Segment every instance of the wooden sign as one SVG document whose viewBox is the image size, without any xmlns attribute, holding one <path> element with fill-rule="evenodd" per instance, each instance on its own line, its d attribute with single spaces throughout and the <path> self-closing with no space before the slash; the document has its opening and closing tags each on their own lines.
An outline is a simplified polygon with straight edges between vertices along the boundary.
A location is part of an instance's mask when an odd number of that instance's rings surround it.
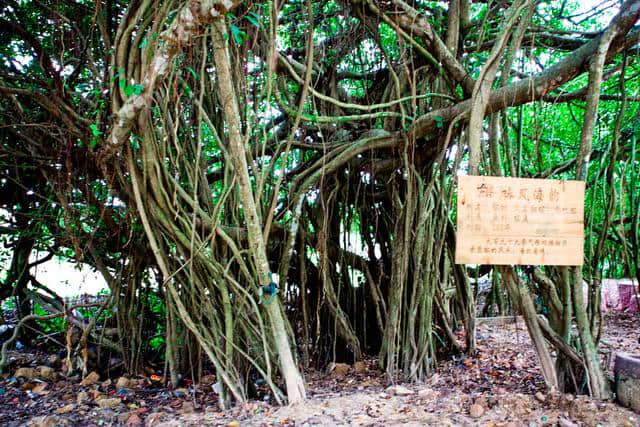
<svg viewBox="0 0 640 427">
<path fill-rule="evenodd" d="M 584 217 L 584 196 L 585 186 L 583 181 L 565 181 L 545 179 L 531 179 L 478 176 L 458 176 L 456 263 L 460 264 L 529 265 L 583 265 Z"/>
</svg>

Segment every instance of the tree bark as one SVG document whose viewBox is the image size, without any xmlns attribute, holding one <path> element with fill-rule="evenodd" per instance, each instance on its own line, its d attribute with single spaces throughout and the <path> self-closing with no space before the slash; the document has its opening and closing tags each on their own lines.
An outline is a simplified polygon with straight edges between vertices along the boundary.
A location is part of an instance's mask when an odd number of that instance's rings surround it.
<svg viewBox="0 0 640 427">
<path fill-rule="evenodd" d="M 500 271 L 512 299 L 517 304 L 521 311 L 537 354 L 540 361 L 542 373 L 548 388 L 554 390 L 558 390 L 558 381 L 554 363 L 544 338 L 538 319 L 533 302 L 530 297 L 528 289 L 526 289 L 512 267 L 501 267 Z"/>
<path fill-rule="evenodd" d="M 261 220 L 258 214 L 248 171 L 246 156 L 245 142 L 241 133 L 240 112 L 234 88 L 227 42 L 229 38 L 225 24 L 222 20 L 215 20 L 214 26 L 218 33 L 214 40 L 213 52 L 217 75 L 218 90 L 229 132 L 229 148 L 236 175 L 246 223 L 250 249 L 259 277 L 259 283 L 267 285 L 270 281 L 270 269 L 266 253 L 265 243 L 263 237 Z M 305 388 L 303 379 L 296 365 L 291 349 L 285 326 L 285 320 L 282 315 L 280 299 L 275 297 L 275 301 L 267 305 L 267 311 L 269 315 L 275 345 L 280 358 L 281 371 L 286 383 L 287 393 L 289 403 L 296 403 L 305 399 Z"/>
</svg>

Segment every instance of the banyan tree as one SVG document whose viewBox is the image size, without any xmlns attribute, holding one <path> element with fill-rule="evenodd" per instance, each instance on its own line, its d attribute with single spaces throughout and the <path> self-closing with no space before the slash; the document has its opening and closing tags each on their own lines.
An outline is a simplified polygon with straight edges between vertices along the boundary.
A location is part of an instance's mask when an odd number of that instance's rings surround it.
<svg viewBox="0 0 640 427">
<path fill-rule="evenodd" d="M 206 365 L 215 370 L 225 402 L 247 400 L 254 376 L 263 377 L 277 402 L 298 402 L 306 397 L 301 367 L 322 368 L 335 361 L 352 362 L 374 355 L 390 380 L 425 380 L 449 354 L 475 353 L 475 300 L 480 276 L 492 277 L 488 304 L 504 312 L 508 301 L 525 318 L 547 386 L 605 397 L 610 393 L 597 352 L 601 323 L 599 289 L 603 274 L 639 276 L 638 83 L 638 22 L 640 1 L 607 2 L 580 13 L 578 1 L 326 1 L 136 0 L 4 2 L 0 10 L 0 133 L 3 182 L 2 207 L 23 220 L 24 228 L 12 231 L 14 268 L 0 291 L 28 298 L 24 256 L 36 243 L 54 235 L 52 250 L 68 249 L 76 260 L 89 263 L 106 277 L 118 315 L 119 337 L 112 342 L 132 371 L 140 370 L 146 327 L 163 331 L 166 379 L 176 385 L 180 374 L 198 376 Z M 584 267 L 467 266 L 454 263 L 456 177 L 461 174 L 586 180 Z M 164 318 L 143 317 L 149 293 L 161 296 Z M 40 212 L 35 224 L 24 211 Z M 546 309 L 536 309 L 536 296 Z"/>
</svg>

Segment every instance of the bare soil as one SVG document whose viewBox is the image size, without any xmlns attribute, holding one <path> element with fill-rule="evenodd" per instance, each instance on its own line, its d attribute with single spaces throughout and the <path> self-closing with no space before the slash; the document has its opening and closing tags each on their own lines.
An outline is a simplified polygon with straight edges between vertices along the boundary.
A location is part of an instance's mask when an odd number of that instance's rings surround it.
<svg viewBox="0 0 640 427">
<path fill-rule="evenodd" d="M 39 426 L 76 425 L 154 425 L 177 426 L 224 425 L 234 426 L 341 425 L 383 426 L 392 425 L 477 426 L 493 427 L 508 426 L 640 426 L 640 415 L 610 402 L 598 402 L 582 396 L 545 392 L 534 352 L 524 325 L 514 320 L 481 324 L 478 328 L 478 356 L 474 358 L 460 358 L 441 362 L 437 373 L 422 384 L 388 384 L 373 359 L 354 366 L 338 365 L 330 372 L 309 371 L 305 373 L 308 386 L 308 399 L 304 404 L 278 407 L 267 401 L 252 401 L 226 411 L 219 411 L 211 377 L 203 384 L 172 391 L 145 377 L 133 378 L 126 387 L 118 387 L 115 380 L 100 379 L 93 383 L 81 385 L 80 378 L 64 378 L 58 369 L 53 379 L 50 372 L 38 370 L 37 366 L 52 362 L 48 356 L 23 353 L 11 353 L 13 371 L 0 380 L 0 424 L 8 426 L 28 425 Z M 615 352 L 622 351 L 640 354 L 640 319 L 639 315 L 607 314 L 602 341 L 602 357 L 611 370 Z M 20 367 L 26 367 L 27 371 L 15 371 Z"/>
</svg>

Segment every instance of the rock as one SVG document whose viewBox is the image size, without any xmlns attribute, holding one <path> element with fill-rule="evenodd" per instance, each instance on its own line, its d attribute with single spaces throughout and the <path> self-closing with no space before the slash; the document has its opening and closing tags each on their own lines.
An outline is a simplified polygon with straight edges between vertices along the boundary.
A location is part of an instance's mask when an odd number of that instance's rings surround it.
<svg viewBox="0 0 640 427">
<path fill-rule="evenodd" d="M 615 377 L 616 394 L 618 402 L 622 405 L 640 413 L 640 356 L 622 352 L 616 354 L 614 369 Z"/>
<path fill-rule="evenodd" d="M 363 373 L 367 371 L 367 367 L 365 363 L 363 361 L 359 361 L 355 363 L 354 362 L 353 368 L 356 373 Z"/>
<path fill-rule="evenodd" d="M 77 396 L 77 402 L 78 404 L 82 404 L 84 402 L 89 400 L 89 394 L 83 391 L 84 392 L 79 392 Z"/>
<path fill-rule="evenodd" d="M 562 417 L 563 418 L 559 418 L 558 422 L 558 426 L 561 427 L 578 427 L 577 424 L 576 424 L 571 421 L 567 419 Z"/>
<path fill-rule="evenodd" d="M 90 395 L 93 400 L 97 400 L 103 397 L 103 393 L 96 389 L 93 389 L 89 391 Z"/>
<path fill-rule="evenodd" d="M 89 386 L 95 384 L 99 379 L 99 374 L 94 371 L 93 371 L 87 375 L 80 383 L 81 386 Z"/>
<path fill-rule="evenodd" d="M 140 417 L 135 413 L 133 413 L 126 419 L 125 426 L 132 427 L 142 426 L 142 421 Z"/>
<path fill-rule="evenodd" d="M 477 404 L 473 404 L 471 405 L 470 406 L 469 413 L 472 418 L 480 418 L 485 412 L 485 410 L 483 406 Z"/>
<path fill-rule="evenodd" d="M 35 369 L 31 368 L 20 368 L 18 369 L 17 369 L 14 375 L 17 378 L 26 378 L 26 379 L 30 380 L 37 376 L 36 373 Z"/>
<path fill-rule="evenodd" d="M 154 426 L 159 424 L 161 420 L 165 415 L 165 413 L 161 412 L 155 412 L 148 415 L 145 420 L 145 426 Z"/>
<path fill-rule="evenodd" d="M 121 400 L 120 398 L 103 398 L 96 401 L 99 407 L 102 408 L 114 408 L 120 405 L 122 401 Z"/>
<path fill-rule="evenodd" d="M 329 376 L 331 379 L 335 379 L 343 377 L 347 374 L 350 368 L 348 364 L 342 363 L 336 363 L 331 372 Z"/>
<path fill-rule="evenodd" d="M 69 421 L 62 417 L 56 416 L 41 416 L 37 417 L 34 417 L 26 424 L 31 427 L 49 427 L 68 426 L 72 424 Z"/>
<path fill-rule="evenodd" d="M 406 396 L 414 394 L 414 391 L 406 387 L 399 385 L 394 385 L 396 386 L 387 387 L 386 392 L 393 395 L 402 396 Z"/>
<path fill-rule="evenodd" d="M 536 400 L 538 400 L 540 402 L 545 402 L 546 398 L 546 396 L 541 392 L 536 392 L 534 396 Z"/>
<path fill-rule="evenodd" d="M 418 395 L 420 398 L 429 399 L 436 399 L 438 396 L 438 392 L 430 388 L 426 388 L 428 389 L 422 389 L 418 391 Z"/>
<path fill-rule="evenodd" d="M 474 400 L 474 403 L 483 407 L 484 408 L 488 408 L 490 407 L 489 404 L 487 397 L 481 395 Z"/>
<path fill-rule="evenodd" d="M 195 412 L 195 408 L 193 403 L 191 402 L 184 402 L 183 401 L 182 406 L 179 412 L 182 414 L 190 414 Z"/>
<path fill-rule="evenodd" d="M 116 415 L 115 411 L 111 410 L 109 411 L 104 411 L 107 412 L 113 412 L 115 416 L 115 420 L 118 424 L 119 425 L 123 425 L 129 417 L 131 414 L 131 412 L 127 412 L 119 413 Z"/>
<path fill-rule="evenodd" d="M 129 381 L 129 387 L 131 388 L 145 385 L 145 379 L 134 379 L 130 378 Z"/>
<path fill-rule="evenodd" d="M 46 383 L 42 383 L 40 384 L 39 384 L 32 389 L 32 392 L 37 394 L 40 395 L 48 394 L 48 390 L 47 392 L 46 389 L 48 386 L 48 384 Z"/>
<path fill-rule="evenodd" d="M 43 378 L 49 381 L 55 381 L 57 377 L 57 375 L 54 369 L 50 367 L 46 366 L 40 366 L 36 369 L 38 370 L 38 375 Z"/>
<path fill-rule="evenodd" d="M 131 380 L 125 377 L 119 377 L 116 382 L 116 388 L 118 389 L 129 388 L 131 385 Z"/>
<path fill-rule="evenodd" d="M 64 406 L 60 408 L 59 408 L 54 412 L 57 414 L 65 414 L 70 412 L 74 410 L 74 404 L 68 404 Z"/>
<path fill-rule="evenodd" d="M 23 384 L 21 388 L 26 391 L 29 391 L 36 387 L 36 383 L 30 382 Z"/>
</svg>

